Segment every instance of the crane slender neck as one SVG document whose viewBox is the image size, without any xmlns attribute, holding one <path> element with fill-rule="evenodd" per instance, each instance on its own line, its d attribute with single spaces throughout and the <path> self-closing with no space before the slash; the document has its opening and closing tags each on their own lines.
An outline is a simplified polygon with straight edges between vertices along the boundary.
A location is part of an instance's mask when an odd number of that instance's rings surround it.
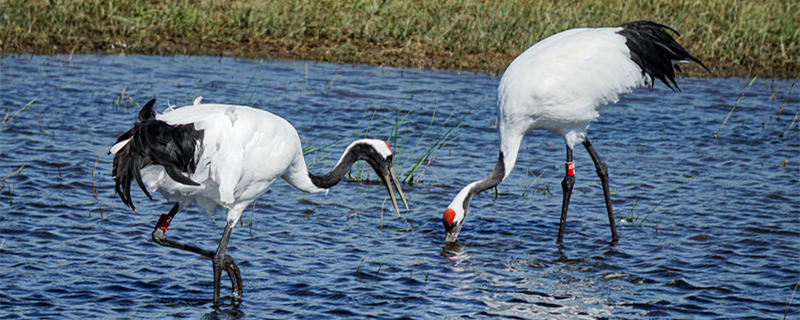
<svg viewBox="0 0 800 320">
<path fill-rule="evenodd" d="M 486 190 L 492 188 L 496 186 L 501 182 L 502 182 L 506 175 L 504 156 L 502 150 L 500 153 L 494 169 L 487 177 L 475 183 L 470 191 L 470 195 L 474 195 Z"/>
<path fill-rule="evenodd" d="M 361 158 L 357 153 L 359 149 L 351 148 L 346 151 L 346 152 L 332 170 L 326 174 L 319 176 L 313 174 L 309 172 L 308 176 L 313 184 L 319 188 L 323 189 L 327 189 L 337 184 L 344 176 L 352 165 Z"/>
<path fill-rule="evenodd" d="M 501 143 L 499 155 L 495 168 L 488 176 L 481 180 L 474 182 L 469 192 L 469 196 L 465 198 L 465 209 L 473 195 L 477 194 L 483 191 L 494 187 L 501 183 L 511 172 L 515 164 L 522 139 L 524 135 L 524 129 L 521 133 L 516 130 L 507 130 L 511 128 L 501 121 L 499 128 Z"/>
<path fill-rule="evenodd" d="M 500 152 L 504 163 L 502 179 L 510 175 L 517 159 L 520 146 L 525 133 L 528 128 L 520 125 L 512 126 L 501 120 L 498 130 L 500 137 Z"/>
</svg>

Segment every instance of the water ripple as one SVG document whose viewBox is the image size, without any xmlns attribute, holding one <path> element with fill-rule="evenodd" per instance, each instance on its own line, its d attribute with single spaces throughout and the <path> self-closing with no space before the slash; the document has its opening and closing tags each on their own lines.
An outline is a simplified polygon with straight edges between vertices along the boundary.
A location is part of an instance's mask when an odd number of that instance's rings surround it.
<svg viewBox="0 0 800 320">
<path fill-rule="evenodd" d="M 441 213 L 461 186 L 490 172 L 496 156 L 497 135 L 493 126 L 497 77 L 466 72 L 429 71 L 290 61 L 261 61 L 220 57 L 80 56 L 1 55 L 0 104 L 12 112 L 35 98 L 30 108 L 0 128 L 0 179 L 22 167 L 0 191 L 0 252 L 3 277 L 0 286 L 0 319 L 59 318 L 471 318 L 709 318 L 781 318 L 800 274 L 800 224 L 798 207 L 800 129 L 787 130 L 800 97 L 790 82 L 759 78 L 749 89 L 725 126 L 714 136 L 749 79 L 680 79 L 683 92 L 637 90 L 603 112 L 589 132 L 594 146 L 609 165 L 613 203 L 618 219 L 632 218 L 619 226 L 620 242 L 611 246 L 602 193 L 589 156 L 575 150 L 576 180 L 564 244 L 555 244 L 560 210 L 563 148 L 560 136 L 534 130 L 524 139 L 515 171 L 494 193 L 486 192 L 475 197 L 458 245 L 442 245 Z M 314 173 L 328 170 L 340 151 L 355 137 L 391 138 L 397 125 L 395 166 L 407 169 L 435 137 L 462 121 L 453 138 L 406 190 L 412 210 L 399 218 L 382 208 L 383 194 L 374 190 L 380 186 L 343 183 L 326 195 L 305 195 L 280 182 L 243 215 L 243 223 L 233 232 L 229 250 L 242 270 L 245 296 L 238 309 L 230 305 L 230 285 L 223 275 L 222 310 L 211 311 L 211 263 L 206 258 L 157 246 L 149 237 L 156 220 L 170 205 L 134 193 L 138 214 L 124 207 L 113 192 L 108 146 L 134 122 L 137 108 L 123 93 L 140 103 L 157 96 L 160 104 L 188 104 L 199 94 L 205 101 L 254 105 L 286 117 L 312 145 L 326 148 L 306 157 L 321 160 L 311 166 Z M 191 208 L 175 217 L 169 236 L 209 249 L 216 248 L 224 216 L 205 217 Z M 796 303 L 789 308 L 787 319 L 800 316 Z"/>
</svg>

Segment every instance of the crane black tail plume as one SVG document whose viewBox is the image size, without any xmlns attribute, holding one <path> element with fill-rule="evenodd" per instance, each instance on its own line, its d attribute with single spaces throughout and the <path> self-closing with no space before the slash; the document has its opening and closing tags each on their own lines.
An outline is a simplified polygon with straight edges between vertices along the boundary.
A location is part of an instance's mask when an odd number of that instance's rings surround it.
<svg viewBox="0 0 800 320">
<path fill-rule="evenodd" d="M 708 71 L 711 72 L 700 60 L 688 53 L 666 30 L 671 31 L 678 35 L 677 31 L 667 26 L 650 21 L 641 20 L 620 25 L 623 29 L 617 32 L 626 38 L 626 44 L 630 51 L 631 59 L 642 69 L 642 75 L 650 76 L 649 86 L 652 91 L 654 77 L 660 80 L 671 89 L 675 91 L 681 91 L 675 80 L 674 68 L 680 71 L 679 66 L 672 63 L 680 61 L 694 61 Z"/>
<path fill-rule="evenodd" d="M 115 181 L 115 190 L 123 202 L 132 209 L 135 209 L 130 193 L 130 186 L 134 179 L 148 198 L 152 199 L 144 184 L 141 175 L 141 169 L 150 164 L 162 165 L 170 178 L 177 182 L 188 185 L 199 185 L 184 174 L 193 173 L 196 168 L 195 150 L 201 145 L 204 131 L 195 129 L 194 124 L 172 125 L 156 119 L 153 109 L 156 100 L 152 98 L 141 110 L 138 115 L 139 122 L 119 137 L 114 146 L 121 143 L 125 144 L 117 150 L 113 163 L 112 175 Z"/>
</svg>

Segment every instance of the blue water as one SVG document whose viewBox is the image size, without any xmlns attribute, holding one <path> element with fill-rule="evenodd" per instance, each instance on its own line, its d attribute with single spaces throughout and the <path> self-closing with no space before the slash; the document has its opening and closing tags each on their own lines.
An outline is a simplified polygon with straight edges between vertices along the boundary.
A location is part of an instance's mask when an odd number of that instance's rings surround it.
<svg viewBox="0 0 800 320">
<path fill-rule="evenodd" d="M 596 149 L 609 165 L 612 198 L 618 220 L 632 216 L 631 222 L 619 222 L 620 242 L 611 246 L 601 188 L 590 159 L 582 148 L 575 149 L 576 179 L 563 245 L 556 244 L 563 173 L 564 146 L 561 137 L 540 130 L 528 133 L 513 174 L 494 192 L 486 192 L 475 198 L 457 246 L 443 245 L 442 212 L 463 185 L 487 175 L 494 166 L 498 148 L 494 123 L 497 76 L 466 72 L 430 71 L 291 61 L 264 61 L 216 57 L 86 56 L 1 55 L 0 64 L 0 132 L 0 319 L 65 318 L 459 318 L 708 318 L 800 318 L 800 202 L 800 129 L 789 126 L 800 109 L 800 90 L 787 81 L 760 78 L 748 87 L 750 79 L 678 79 L 683 92 L 671 93 L 660 82 L 652 92 L 640 89 L 604 110 L 588 131 Z M 327 194 L 305 194 L 280 181 L 246 213 L 233 233 L 228 251 L 241 267 L 245 295 L 237 309 L 230 304 L 230 282 L 223 276 L 222 310 L 212 310 L 212 276 L 210 260 L 156 245 L 149 236 L 159 216 L 171 207 L 158 194 L 153 202 L 134 190 L 138 213 L 130 212 L 114 193 L 108 147 L 136 121 L 137 104 L 158 97 L 158 111 L 170 104 L 187 105 L 198 95 L 208 102 L 247 104 L 281 115 L 292 123 L 312 150 L 306 156 L 314 173 L 327 171 L 348 143 L 358 137 L 389 139 L 395 151 L 395 168 L 407 175 L 414 162 L 450 131 L 444 142 L 414 173 L 413 184 L 404 185 L 411 209 L 398 217 L 386 205 L 382 186 L 343 181 Z M 215 249 L 224 224 L 224 215 L 210 217 L 192 210 L 179 213 L 170 227 L 169 237 Z M 735 108 L 724 127 L 719 128 L 734 104 Z M 14 113 L 33 100 L 27 109 Z"/>
</svg>

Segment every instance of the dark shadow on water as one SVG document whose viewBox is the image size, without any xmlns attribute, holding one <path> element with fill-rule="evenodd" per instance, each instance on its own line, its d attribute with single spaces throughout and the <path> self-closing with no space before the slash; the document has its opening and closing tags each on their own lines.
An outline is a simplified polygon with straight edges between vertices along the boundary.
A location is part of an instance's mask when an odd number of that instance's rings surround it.
<svg viewBox="0 0 800 320">
<path fill-rule="evenodd" d="M 205 314 L 203 318 L 205 320 L 231 319 L 239 319 L 244 317 L 245 313 L 237 308 L 231 309 L 222 309 Z"/>
<path fill-rule="evenodd" d="M 220 297 L 220 306 L 215 310 L 206 314 L 202 319 L 237 319 L 242 318 L 246 314 L 238 308 L 243 300 L 239 297 L 230 297 L 226 296 L 224 297 Z M 225 304 L 224 301 L 230 301 L 230 304 Z"/>
<path fill-rule="evenodd" d="M 239 298 L 234 298 L 231 296 L 222 296 L 220 299 L 220 305 L 217 310 L 213 310 L 211 298 L 207 298 L 167 297 L 161 297 L 156 300 L 154 305 L 146 307 L 155 309 L 164 307 L 177 309 L 183 306 L 191 306 L 191 308 L 199 310 L 208 308 L 212 310 L 204 315 L 201 319 L 238 319 L 244 316 L 245 314 L 239 307 L 243 299 Z"/>
<path fill-rule="evenodd" d="M 449 260 L 446 263 L 454 265 L 457 265 L 464 262 L 470 258 L 467 251 L 463 248 L 459 242 L 455 242 L 451 243 L 445 243 L 442 248 L 440 256 Z"/>
<path fill-rule="evenodd" d="M 452 242 L 450 243 L 445 243 L 443 247 L 441 248 L 443 249 L 442 256 L 446 256 L 460 253 L 464 250 L 459 242 Z"/>
</svg>

